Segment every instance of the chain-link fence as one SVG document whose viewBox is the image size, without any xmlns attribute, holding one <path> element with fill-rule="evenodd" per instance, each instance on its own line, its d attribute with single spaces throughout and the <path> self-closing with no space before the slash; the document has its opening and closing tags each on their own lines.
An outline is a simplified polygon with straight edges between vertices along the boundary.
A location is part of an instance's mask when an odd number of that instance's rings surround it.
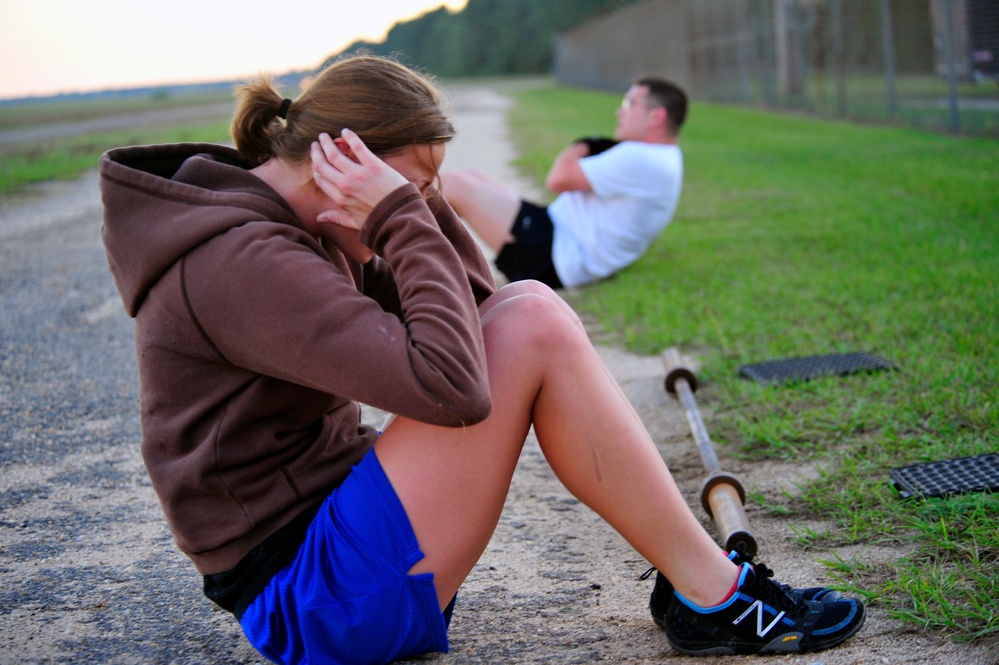
<svg viewBox="0 0 999 665">
<path fill-rule="evenodd" d="M 695 99 L 783 108 L 841 118 L 900 123 L 956 133 L 999 136 L 999 0 L 643 0 L 557 36 L 555 52 L 555 76 L 562 84 L 622 90 L 639 74 L 659 74 L 685 86 Z"/>
</svg>

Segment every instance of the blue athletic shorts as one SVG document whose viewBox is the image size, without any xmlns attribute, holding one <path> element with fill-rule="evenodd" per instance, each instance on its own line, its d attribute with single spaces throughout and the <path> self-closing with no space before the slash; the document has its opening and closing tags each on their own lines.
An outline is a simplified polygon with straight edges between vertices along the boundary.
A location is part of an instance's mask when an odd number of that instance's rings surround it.
<svg viewBox="0 0 999 665">
<path fill-rule="evenodd" d="M 447 627 L 440 609 L 432 574 L 407 575 L 412 566 L 424 557 L 402 505 L 372 450 L 354 467 L 343 484 L 325 500 L 307 532 L 305 540 L 294 561 L 276 574 L 243 614 L 240 625 L 251 644 L 267 658 L 283 665 L 299 664 L 384 663 L 428 652 L 448 652 Z"/>
</svg>

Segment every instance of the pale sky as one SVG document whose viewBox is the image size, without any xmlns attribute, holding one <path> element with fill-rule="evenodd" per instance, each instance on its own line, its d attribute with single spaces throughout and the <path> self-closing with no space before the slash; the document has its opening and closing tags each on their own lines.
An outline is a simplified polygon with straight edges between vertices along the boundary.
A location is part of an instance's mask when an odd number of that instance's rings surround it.
<svg viewBox="0 0 999 665">
<path fill-rule="evenodd" d="M 327 56 L 340 51 L 358 39 L 380 42 L 394 23 L 412 18 L 443 5 L 454 11 L 465 6 L 465 0 L 23 0 L 0 0 L 0 98 L 6 98 L 163 84 L 238 79 L 261 73 L 275 74 L 317 67 Z"/>
</svg>

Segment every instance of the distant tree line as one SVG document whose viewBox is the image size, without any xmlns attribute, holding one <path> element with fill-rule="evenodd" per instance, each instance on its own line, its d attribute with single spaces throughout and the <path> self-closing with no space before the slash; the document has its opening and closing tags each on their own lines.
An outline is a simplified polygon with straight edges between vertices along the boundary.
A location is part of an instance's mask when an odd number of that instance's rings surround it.
<svg viewBox="0 0 999 665">
<path fill-rule="evenodd" d="M 551 70 L 553 45 L 552 40 L 555 34 L 611 10 L 630 4 L 635 0 L 470 0 L 463 10 L 453 13 L 443 7 L 411 21 L 395 24 L 382 43 L 357 41 L 344 51 L 353 53 L 361 48 L 380 55 L 400 54 L 402 60 L 443 77 L 546 73 Z M 342 54 L 332 54 L 327 63 Z"/>
</svg>

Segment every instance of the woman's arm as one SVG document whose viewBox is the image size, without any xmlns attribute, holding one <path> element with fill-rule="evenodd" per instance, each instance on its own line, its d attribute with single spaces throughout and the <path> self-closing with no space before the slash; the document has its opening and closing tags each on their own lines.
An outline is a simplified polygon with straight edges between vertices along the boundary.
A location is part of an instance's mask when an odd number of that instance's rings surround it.
<svg viewBox="0 0 999 665">
<path fill-rule="evenodd" d="M 495 291 L 495 282 L 489 265 L 478 246 L 461 221 L 439 193 L 435 193 L 428 200 L 427 204 L 437 221 L 441 231 L 455 249 L 462 263 L 476 302 L 479 305 Z M 362 266 L 362 289 L 365 294 L 380 302 L 386 310 L 401 315 L 396 282 L 390 266 L 381 257 L 375 256 L 372 260 Z"/>
<path fill-rule="evenodd" d="M 438 191 L 428 199 L 428 206 L 433 213 L 442 232 L 456 250 L 463 264 L 477 304 L 481 304 L 485 299 L 495 291 L 495 282 L 489 265 L 476 242 L 458 216 Z"/>
<path fill-rule="evenodd" d="M 388 266 L 396 285 L 398 313 L 386 312 L 380 303 L 360 291 L 349 270 L 334 261 L 303 229 L 273 222 L 245 225 L 235 232 L 203 245 L 190 263 L 189 284 L 200 286 L 188 297 L 199 326 L 229 363 L 281 380 L 289 381 L 428 423 L 453 426 L 468 425 L 486 418 L 491 408 L 483 338 L 472 280 L 483 291 L 482 278 L 470 279 L 464 259 L 445 235 L 417 187 L 405 181 L 385 196 L 380 190 L 399 184 L 383 174 L 387 166 L 368 152 L 348 164 L 340 160 L 332 185 L 340 189 L 328 223 L 344 226 L 356 224 L 358 215 L 367 210 L 357 238 Z M 367 150 L 360 144 L 355 153 Z"/>
</svg>

